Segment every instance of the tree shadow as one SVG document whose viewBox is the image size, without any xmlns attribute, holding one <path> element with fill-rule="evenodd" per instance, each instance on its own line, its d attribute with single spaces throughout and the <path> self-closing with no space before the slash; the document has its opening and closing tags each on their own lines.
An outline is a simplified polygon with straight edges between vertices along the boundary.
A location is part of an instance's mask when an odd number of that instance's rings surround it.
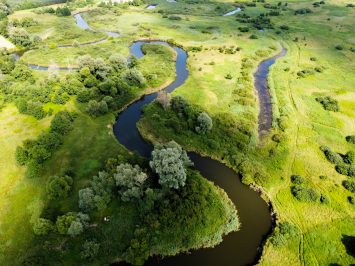
<svg viewBox="0 0 355 266">
<path fill-rule="evenodd" d="M 355 236 L 343 235 L 342 236 L 342 240 L 341 240 L 345 247 L 348 254 L 354 257 L 355 257 Z"/>
</svg>

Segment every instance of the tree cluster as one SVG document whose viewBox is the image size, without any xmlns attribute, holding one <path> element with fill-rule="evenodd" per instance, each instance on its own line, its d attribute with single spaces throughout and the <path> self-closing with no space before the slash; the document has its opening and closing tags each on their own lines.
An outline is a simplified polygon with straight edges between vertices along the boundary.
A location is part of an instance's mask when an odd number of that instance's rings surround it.
<svg viewBox="0 0 355 266">
<path fill-rule="evenodd" d="M 129 63 L 126 58 L 118 54 L 112 54 L 107 62 L 100 58 L 95 59 L 88 55 L 84 55 L 78 59 L 80 81 L 83 85 L 83 88 L 78 92 L 77 101 L 84 103 L 88 103 L 86 110 L 93 117 L 99 116 L 105 114 L 111 110 L 115 110 L 122 106 L 134 96 L 131 89 L 133 87 L 141 87 L 145 85 L 145 78 L 136 68 L 138 61 L 133 57 Z"/>
<path fill-rule="evenodd" d="M 35 140 L 25 140 L 22 146 L 18 146 L 16 150 L 16 161 L 21 165 L 27 165 L 27 173 L 29 177 L 36 177 L 40 168 L 41 163 L 42 164 L 51 157 L 53 152 L 63 143 L 63 136 L 70 132 L 73 128 L 72 124 L 74 120 L 74 118 L 72 114 L 66 111 L 61 111 L 56 114 L 53 119 L 51 123 L 49 132 L 44 132 Z"/>
</svg>

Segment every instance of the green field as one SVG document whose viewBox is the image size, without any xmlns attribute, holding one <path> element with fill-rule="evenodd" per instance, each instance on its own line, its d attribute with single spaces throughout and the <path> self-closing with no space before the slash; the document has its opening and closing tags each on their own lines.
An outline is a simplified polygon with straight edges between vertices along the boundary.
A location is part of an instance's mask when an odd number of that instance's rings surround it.
<svg viewBox="0 0 355 266">
<path fill-rule="evenodd" d="M 355 44 L 354 36 L 355 8 L 347 5 L 352 1 L 332 0 L 316 4 L 302 0 L 256 2 L 212 1 L 181 1 L 170 3 L 164 0 L 148 1 L 158 6 L 154 9 L 145 9 L 147 3 L 137 1 L 137 5 L 120 4 L 106 7 L 96 1 L 77 1 L 68 4 L 72 14 L 84 10 L 83 17 L 95 31 L 83 30 L 76 25 L 74 17 L 39 12 L 43 7 L 14 11 L 2 20 L 0 12 L 0 33 L 14 42 L 14 37 L 2 31 L 1 22 L 12 28 L 13 21 L 31 17 L 36 23 L 25 28 L 31 41 L 38 35 L 41 40 L 28 46 L 16 45 L 23 55 L 13 68 L 5 52 L 0 54 L 0 265 L 102 265 L 123 259 L 140 265 L 150 255 L 173 255 L 186 250 L 213 246 L 220 242 L 222 236 L 238 229 L 239 223 L 235 208 L 223 191 L 187 167 L 187 183 L 181 191 L 165 194 L 161 192 L 147 160 L 126 150 L 116 139 L 112 129 L 117 112 L 146 93 L 159 90 L 174 80 L 176 56 L 171 48 L 158 45 L 145 45 L 146 55 L 135 63 L 116 70 L 112 55 L 129 56 L 129 46 L 137 39 L 160 39 L 176 43 L 188 52 L 189 78 L 171 96 L 181 96 L 187 101 L 188 111 L 182 115 L 172 107 L 165 109 L 156 101 L 148 105 L 138 125 L 141 134 L 151 142 L 167 142 L 173 139 L 185 149 L 217 159 L 241 174 L 243 183 L 261 190 L 265 199 L 272 205 L 277 217 L 277 227 L 267 240 L 260 259 L 259 265 L 355 265 L 353 249 L 355 234 L 355 193 L 344 187 L 344 181 L 354 182 L 354 176 L 341 174 L 336 166 L 355 167 L 355 160 L 348 163 L 346 153 L 355 151 L 355 144 L 346 141 L 346 136 L 355 135 Z M 40 216 L 55 222 L 57 217 L 69 212 L 78 212 L 79 190 L 90 186 L 92 177 L 104 170 L 113 175 L 115 166 L 123 163 L 138 164 L 149 177 L 148 186 L 156 192 L 154 209 L 141 203 L 121 200 L 116 190 L 106 208 L 90 211 L 91 222 L 83 233 L 75 237 L 54 232 L 41 236 L 34 234 L 33 225 Z M 63 136 L 63 143 L 41 164 L 36 177 L 29 178 L 30 162 L 23 166 L 16 162 L 16 149 L 29 139 L 37 140 L 42 132 L 51 132 L 51 123 L 60 110 L 75 113 L 71 131 Z M 273 114 L 273 129 L 261 140 L 258 135 L 259 102 L 254 86 L 253 74 L 260 62 L 278 53 L 283 46 L 288 52 L 272 66 L 268 78 Z M 70 174 L 74 182 L 67 198 L 49 199 L 46 188 L 51 176 Z M 195 126 L 199 112 L 205 112 L 212 118 L 213 126 L 206 134 L 197 134 Z M 100 249 L 94 258 L 81 258 L 84 241 L 99 242 Z M 28 70 L 26 64 L 62 67 L 80 67 L 81 71 L 44 71 Z M 338 111 L 329 111 L 315 98 L 329 96 L 337 101 Z M 293 187 L 311 189 L 316 194 L 316 200 L 304 199 L 310 195 L 297 197 Z M 337 162 L 332 164 L 320 146 L 328 146 Z M 244 10 L 235 15 L 225 17 L 221 16 L 241 5 Z M 183 225 L 177 220 L 167 222 L 164 217 L 187 216 Z M 176 207 L 176 213 L 164 205 L 159 195 Z M 108 37 L 104 31 L 120 32 L 117 38 Z M 292 181 L 291 175 L 300 175 L 303 182 Z M 86 46 L 77 45 L 100 40 L 106 41 Z M 291 225 L 288 233 L 281 226 L 286 223 Z M 84 65 L 81 60 L 84 55 L 91 55 Z M 202 214 L 195 217 L 186 208 Z M 75 45 L 60 49 L 59 45 Z M 178 201 L 177 193 L 185 195 Z M 305 10 L 310 13 L 294 15 Z M 9 1 L 13 8 L 17 1 Z M 145 193 L 143 203 L 149 200 Z M 104 221 L 109 216 L 112 222 Z"/>
</svg>

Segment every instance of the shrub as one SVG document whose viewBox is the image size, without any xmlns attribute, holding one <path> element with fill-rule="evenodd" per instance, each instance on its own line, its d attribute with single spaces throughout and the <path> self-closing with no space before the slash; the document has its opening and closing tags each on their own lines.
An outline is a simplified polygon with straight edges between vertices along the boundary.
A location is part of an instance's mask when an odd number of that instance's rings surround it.
<svg viewBox="0 0 355 266">
<path fill-rule="evenodd" d="M 37 178 L 39 175 L 41 168 L 40 164 L 39 164 L 34 160 L 29 160 L 26 165 L 27 166 L 26 177 L 29 178 Z"/>
<path fill-rule="evenodd" d="M 212 119 L 211 118 L 207 113 L 203 112 L 199 114 L 197 118 L 197 122 L 195 128 L 196 132 L 199 134 L 205 134 L 212 129 L 213 125 Z"/>
<path fill-rule="evenodd" d="M 104 101 L 97 102 L 96 100 L 90 100 L 86 109 L 86 110 L 91 116 L 95 117 L 106 114 L 108 111 L 108 107 L 106 102 Z"/>
<path fill-rule="evenodd" d="M 35 222 L 33 226 L 33 230 L 36 235 L 46 235 L 52 231 L 54 230 L 54 228 L 53 224 L 50 220 L 42 218 L 38 218 Z"/>
<path fill-rule="evenodd" d="M 342 184 L 344 187 L 346 189 L 353 193 L 355 193 L 355 181 L 353 180 L 344 180 L 342 183 Z"/>
<path fill-rule="evenodd" d="M 254 34 L 253 34 L 248 38 L 253 39 L 258 39 L 258 36 Z"/>
<path fill-rule="evenodd" d="M 238 28 L 240 32 L 249 32 L 249 28 L 247 27 L 240 27 Z"/>
<path fill-rule="evenodd" d="M 343 50 L 344 49 L 342 45 L 338 44 L 340 45 L 336 45 L 335 48 L 337 50 Z"/>
<path fill-rule="evenodd" d="M 346 153 L 344 157 L 344 162 L 348 164 L 354 164 L 355 162 L 355 152 L 351 151 L 350 151 Z"/>
<path fill-rule="evenodd" d="M 354 177 L 355 175 L 355 167 L 354 165 L 350 165 L 342 164 L 341 165 L 337 165 L 336 168 L 335 168 L 337 172 L 343 175 L 350 176 L 350 177 Z"/>
<path fill-rule="evenodd" d="M 316 101 L 322 104 L 324 109 L 328 111 L 338 112 L 339 110 L 339 108 L 338 101 L 329 96 L 326 96 L 322 97 L 318 97 L 317 96 Z"/>
<path fill-rule="evenodd" d="M 52 132 L 55 132 L 61 135 L 63 135 L 67 134 L 73 129 L 73 125 L 72 124 L 74 120 L 74 118 L 72 114 L 67 111 L 59 111 L 54 117 L 51 123 L 51 124 L 50 128 Z"/>
<path fill-rule="evenodd" d="M 168 17 L 168 19 L 172 20 L 176 20 L 179 21 L 183 19 L 180 17 L 180 16 L 172 15 Z"/>
<path fill-rule="evenodd" d="M 320 198 L 320 202 L 324 204 L 329 204 L 330 202 L 330 200 L 328 196 L 322 194 Z"/>
<path fill-rule="evenodd" d="M 338 153 L 334 152 L 329 148 L 325 146 L 323 146 L 322 145 L 321 150 L 323 150 L 324 154 L 329 162 L 333 163 L 334 164 L 342 164 L 343 162 L 343 158 Z"/>
<path fill-rule="evenodd" d="M 348 143 L 355 144 L 355 135 L 348 135 L 347 137 L 346 135 L 346 140 Z"/>
<path fill-rule="evenodd" d="M 318 177 L 322 180 L 324 180 L 328 179 L 328 177 L 324 175 L 322 175 Z"/>
<path fill-rule="evenodd" d="M 126 81 L 129 85 L 134 86 L 143 86 L 146 81 L 144 77 L 141 72 L 134 68 L 130 69 L 129 69 L 122 73 L 122 79 Z"/>
<path fill-rule="evenodd" d="M 319 200 L 320 196 L 318 192 L 312 188 L 307 188 L 300 186 L 294 186 L 290 188 L 293 195 L 297 200 L 305 202 L 315 202 Z"/>
<path fill-rule="evenodd" d="M 56 222 L 56 226 L 59 233 L 64 235 L 68 235 L 75 236 L 81 234 L 88 225 L 88 223 L 90 219 L 88 215 L 81 213 L 70 212 L 66 214 L 58 217 Z"/>
<path fill-rule="evenodd" d="M 291 177 L 291 181 L 293 184 L 300 185 L 304 183 L 305 181 L 305 180 L 302 176 L 298 175 L 292 175 Z"/>
<path fill-rule="evenodd" d="M 66 198 L 68 196 L 72 186 L 73 182 L 72 178 L 68 176 L 59 176 L 61 177 L 55 176 L 51 176 L 48 181 L 46 188 L 48 195 L 49 198 L 52 199 Z"/>
<path fill-rule="evenodd" d="M 56 15 L 59 16 L 70 16 L 71 14 L 71 12 L 69 8 L 65 6 L 66 7 L 60 8 L 62 7 L 58 7 L 56 10 Z"/>
<path fill-rule="evenodd" d="M 350 204 L 354 205 L 355 203 L 355 197 L 353 196 L 348 196 L 348 200 Z"/>
<path fill-rule="evenodd" d="M 289 30 L 289 26 L 285 25 L 282 25 L 281 24 L 280 29 L 285 30 Z"/>
<path fill-rule="evenodd" d="M 271 243 L 275 246 L 280 246 L 286 244 L 286 241 L 291 238 L 297 235 L 298 231 L 297 227 L 294 225 L 288 222 L 282 222 L 276 228 L 270 239 Z"/>
<path fill-rule="evenodd" d="M 188 103 L 183 97 L 179 96 L 176 96 L 171 99 L 171 107 L 175 112 L 181 116 L 183 115 L 187 115 L 188 113 L 189 104 Z"/>
<path fill-rule="evenodd" d="M 91 259 L 95 258 L 99 251 L 100 245 L 100 244 L 95 241 L 90 241 L 86 240 L 83 245 L 82 248 L 83 248 L 80 254 L 81 258 L 86 259 Z"/>
</svg>

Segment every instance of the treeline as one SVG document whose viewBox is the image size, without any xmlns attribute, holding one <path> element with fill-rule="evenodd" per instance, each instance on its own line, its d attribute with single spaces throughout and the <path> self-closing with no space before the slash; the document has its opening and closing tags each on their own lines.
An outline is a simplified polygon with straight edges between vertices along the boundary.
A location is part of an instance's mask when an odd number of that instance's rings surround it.
<svg viewBox="0 0 355 266">
<path fill-rule="evenodd" d="M 85 103 L 85 111 L 92 116 L 96 117 L 118 109 L 134 98 L 139 90 L 146 86 L 146 79 L 137 68 L 139 63 L 135 57 L 130 58 L 129 62 L 124 56 L 118 54 L 114 54 L 106 61 L 100 58 L 95 59 L 88 55 L 83 56 L 78 59 L 79 70 L 62 76 L 57 75 L 58 68 L 54 65 L 49 67 L 48 71 L 50 75 L 43 80 L 37 80 L 34 76 L 31 69 L 27 65 L 20 62 L 15 63 L 15 59 L 4 51 L 0 55 L 0 62 L 4 62 L 0 66 L 1 72 L 5 75 L 4 79 L 0 81 L 0 92 L 3 94 L 5 102 L 14 102 L 18 108 L 20 113 L 31 115 L 39 119 L 52 114 L 52 110 L 44 111 L 44 105 L 51 102 L 57 104 L 64 104 L 69 100 L 71 96 L 77 96 L 76 98 L 79 103 Z"/>
<path fill-rule="evenodd" d="M 18 164 L 27 166 L 27 177 L 32 178 L 39 177 L 42 164 L 49 159 L 52 155 L 54 151 L 58 149 L 60 145 L 62 145 L 64 136 L 70 132 L 73 128 L 72 124 L 74 120 L 75 115 L 66 111 L 61 111 L 56 114 L 51 122 L 50 128 L 48 132 L 42 132 L 36 140 L 28 140 L 24 141 L 22 146 L 18 146 L 16 150 L 16 160 Z"/>
</svg>

